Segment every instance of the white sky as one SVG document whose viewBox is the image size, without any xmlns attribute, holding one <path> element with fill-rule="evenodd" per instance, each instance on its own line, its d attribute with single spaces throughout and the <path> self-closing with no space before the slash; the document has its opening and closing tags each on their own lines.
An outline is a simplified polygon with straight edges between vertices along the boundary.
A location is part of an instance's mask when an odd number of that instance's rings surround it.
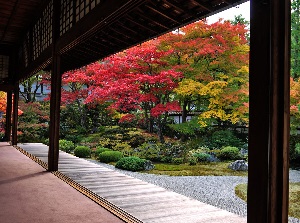
<svg viewBox="0 0 300 223">
<path fill-rule="evenodd" d="M 233 20 L 235 15 L 236 16 L 242 13 L 243 18 L 244 18 L 248 21 L 250 21 L 250 1 L 248 1 L 244 3 L 226 10 L 214 15 L 207 18 L 208 23 L 213 23 L 218 21 L 220 17 L 226 20 Z"/>
</svg>

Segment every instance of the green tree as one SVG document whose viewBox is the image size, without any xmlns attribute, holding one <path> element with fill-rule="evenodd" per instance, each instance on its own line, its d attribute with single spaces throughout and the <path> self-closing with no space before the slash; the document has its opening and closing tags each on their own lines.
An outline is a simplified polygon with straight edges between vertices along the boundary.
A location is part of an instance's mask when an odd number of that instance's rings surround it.
<svg viewBox="0 0 300 223">
<path fill-rule="evenodd" d="M 294 79 L 298 79 L 300 76 L 300 0 L 293 0 L 291 4 L 292 11 L 291 16 L 291 75 Z"/>
<path fill-rule="evenodd" d="M 45 74 L 46 76 L 46 72 L 42 71 L 41 71 L 34 75 L 21 82 L 21 84 L 23 87 L 22 92 L 21 90 L 19 91 L 20 95 L 24 100 L 27 103 L 36 101 L 36 97 L 38 90 L 42 88 L 43 86 L 43 78 Z"/>
<path fill-rule="evenodd" d="M 49 110 L 49 103 L 45 102 L 39 103 L 41 102 L 32 102 L 26 103 L 23 101 L 19 101 L 19 105 L 20 109 L 24 112 L 19 116 L 18 131 L 18 140 L 21 142 L 44 142 L 45 139 L 48 138 Z"/>
</svg>

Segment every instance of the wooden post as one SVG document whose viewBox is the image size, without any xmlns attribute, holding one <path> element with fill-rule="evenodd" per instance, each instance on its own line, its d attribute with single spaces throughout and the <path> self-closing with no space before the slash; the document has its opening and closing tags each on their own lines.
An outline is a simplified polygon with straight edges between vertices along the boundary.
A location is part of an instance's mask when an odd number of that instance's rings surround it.
<svg viewBox="0 0 300 223">
<path fill-rule="evenodd" d="M 13 115 L 12 132 L 12 145 L 17 145 L 17 137 L 18 119 L 18 110 L 19 92 L 19 84 L 18 81 L 15 85 L 15 87 L 13 93 Z"/>
<path fill-rule="evenodd" d="M 49 144 L 48 165 L 48 171 L 57 171 L 58 169 L 59 146 L 59 136 L 60 116 L 60 112 L 61 90 L 61 76 L 59 71 L 60 65 L 60 57 L 58 56 L 54 56 L 52 61 L 53 65 L 52 66 L 53 68 L 51 76 L 51 87 L 50 110 L 50 122 L 49 131 L 50 135 L 49 140 Z"/>
<path fill-rule="evenodd" d="M 61 82 L 60 61 L 61 57 L 56 52 L 56 43 L 59 36 L 59 29 L 60 7 L 60 0 L 53 0 L 53 25 L 52 29 L 53 35 L 52 62 L 51 85 L 50 111 L 49 140 L 48 166 L 48 171 L 58 171 L 59 146 L 59 138 L 60 116 L 61 89 Z"/>
<path fill-rule="evenodd" d="M 13 92 L 9 91 L 7 93 L 7 102 L 6 113 L 6 117 L 5 132 L 4 141 L 10 141 L 11 131 L 11 126 L 12 122 L 11 124 L 12 107 L 12 93 Z"/>
<path fill-rule="evenodd" d="M 250 58 L 250 93 L 249 156 L 248 193 L 248 206 L 247 223 L 282 223 L 288 222 L 288 188 L 289 164 L 288 160 L 289 156 L 289 89 L 290 67 L 290 14 L 291 12 L 289 0 L 251 0 L 251 35 Z"/>
</svg>

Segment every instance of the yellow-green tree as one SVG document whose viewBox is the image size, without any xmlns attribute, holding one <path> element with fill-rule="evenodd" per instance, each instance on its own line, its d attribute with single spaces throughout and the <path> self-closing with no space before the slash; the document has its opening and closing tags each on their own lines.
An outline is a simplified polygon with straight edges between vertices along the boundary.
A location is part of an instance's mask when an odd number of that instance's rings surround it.
<svg viewBox="0 0 300 223">
<path fill-rule="evenodd" d="M 168 59 L 172 66 L 184 73 L 185 77 L 174 91 L 181 102 L 183 113 L 183 122 L 186 114 L 192 109 L 200 111 L 199 122 L 203 127 L 208 125 L 215 124 L 223 125 L 225 124 L 248 123 L 248 110 L 247 106 L 248 100 L 248 68 L 249 46 L 246 38 L 247 30 L 245 25 L 240 23 L 232 24 L 228 21 L 222 21 L 212 24 L 207 24 L 206 21 L 200 21 L 182 28 L 176 32 L 171 33 L 162 37 L 162 48 L 166 50 L 172 50 L 173 54 Z"/>
</svg>

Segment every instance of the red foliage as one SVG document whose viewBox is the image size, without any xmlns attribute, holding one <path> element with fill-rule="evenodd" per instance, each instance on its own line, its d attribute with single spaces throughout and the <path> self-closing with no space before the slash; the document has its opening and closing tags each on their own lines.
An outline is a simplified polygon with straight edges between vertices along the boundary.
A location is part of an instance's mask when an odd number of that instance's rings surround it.
<svg viewBox="0 0 300 223">
<path fill-rule="evenodd" d="M 170 112 L 178 112 L 182 110 L 178 102 L 169 102 L 165 104 L 158 104 L 153 108 L 151 110 L 151 114 L 153 117 L 157 117 L 165 113 Z"/>
<path fill-rule="evenodd" d="M 135 115 L 131 114 L 127 114 L 123 116 L 119 121 L 119 123 L 124 123 L 125 122 L 129 123 L 133 121 L 135 119 Z"/>
</svg>

